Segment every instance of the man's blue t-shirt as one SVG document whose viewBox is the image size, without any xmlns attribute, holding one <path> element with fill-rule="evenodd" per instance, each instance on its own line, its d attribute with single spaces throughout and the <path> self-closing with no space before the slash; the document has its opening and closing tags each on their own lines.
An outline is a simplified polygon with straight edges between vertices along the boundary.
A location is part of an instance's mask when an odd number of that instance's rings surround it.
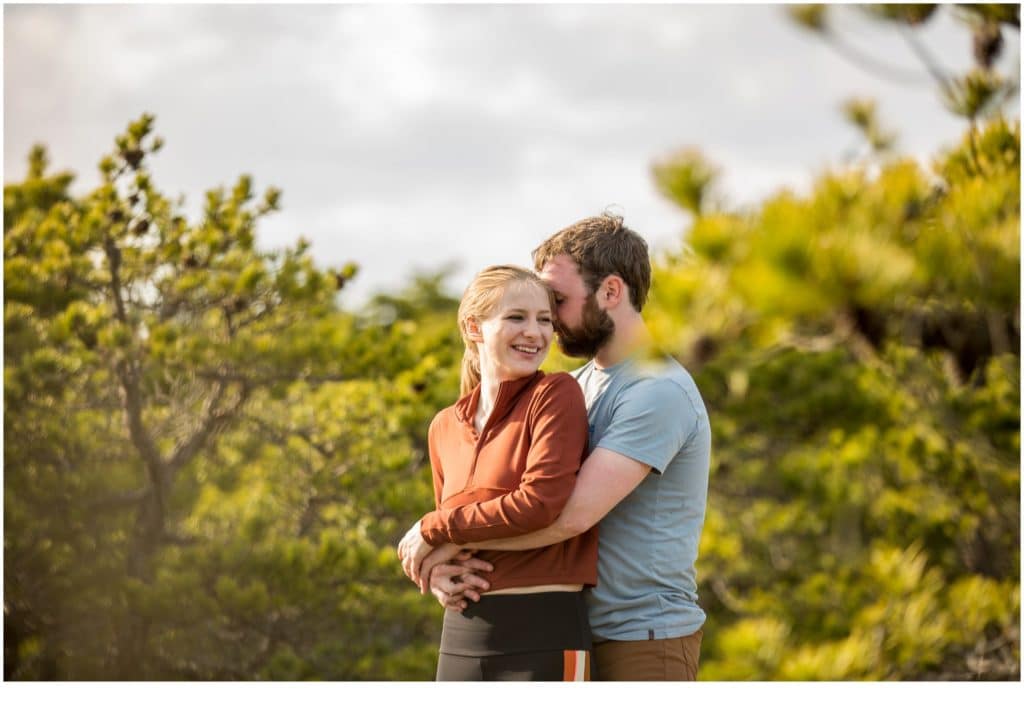
<svg viewBox="0 0 1024 701">
<path fill-rule="evenodd" d="M 597 639 L 626 640 L 664 639 L 688 635 L 700 629 L 707 617 L 697 602 L 695 563 L 705 512 L 709 470 L 711 435 L 707 413 L 699 392 L 689 373 L 672 358 L 651 363 L 631 358 L 607 369 L 596 368 L 593 361 L 572 373 L 584 390 L 590 431 L 590 449 L 604 448 L 651 466 L 652 472 L 599 522 L 598 585 L 586 592 L 591 628 Z"/>
</svg>

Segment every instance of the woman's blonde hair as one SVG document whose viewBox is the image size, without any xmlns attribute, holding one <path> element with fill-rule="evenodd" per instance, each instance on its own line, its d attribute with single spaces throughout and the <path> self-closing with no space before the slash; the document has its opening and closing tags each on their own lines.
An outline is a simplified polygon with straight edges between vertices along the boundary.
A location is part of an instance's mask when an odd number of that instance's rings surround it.
<svg viewBox="0 0 1024 701">
<path fill-rule="evenodd" d="M 479 352 L 475 343 L 469 337 L 468 322 L 472 320 L 479 324 L 493 314 L 507 289 L 514 284 L 534 284 L 544 291 L 548 298 L 552 313 L 555 309 L 554 295 L 551 289 L 533 272 L 525 268 L 509 265 L 499 265 L 488 267 L 479 272 L 469 284 L 464 293 L 458 311 L 458 322 L 465 348 L 461 369 L 460 397 L 471 393 L 481 382 Z"/>
</svg>

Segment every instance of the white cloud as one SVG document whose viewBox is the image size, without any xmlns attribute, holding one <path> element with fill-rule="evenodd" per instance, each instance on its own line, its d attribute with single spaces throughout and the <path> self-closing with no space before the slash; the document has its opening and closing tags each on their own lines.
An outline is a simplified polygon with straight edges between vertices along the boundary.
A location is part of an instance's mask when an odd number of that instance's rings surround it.
<svg viewBox="0 0 1024 701">
<path fill-rule="evenodd" d="M 301 63 L 362 128 L 379 129 L 393 127 L 401 121 L 407 111 L 437 100 L 447 87 L 430 60 L 437 37 L 429 8 L 421 6 L 378 6 L 355 5 L 338 8 L 324 28 L 324 37 L 311 43 L 310 61 Z"/>
<path fill-rule="evenodd" d="M 347 294 L 353 301 L 379 287 L 397 287 L 411 267 L 431 268 L 457 257 L 465 262 L 455 290 L 479 267 L 501 260 L 526 263 L 530 249 L 546 234 L 614 203 L 654 247 L 676 245 L 688 219 L 656 192 L 648 170 L 652 161 L 683 145 L 698 146 L 723 169 L 721 185 L 732 202 L 749 205 L 785 186 L 800 189 L 828 163 L 836 163 L 858 136 L 840 117 L 838 103 L 852 95 L 875 96 L 883 122 L 899 130 L 903 149 L 918 156 L 957 139 L 964 125 L 942 111 L 932 85 L 911 88 L 889 84 L 863 71 L 787 20 L 782 7 L 753 5 L 458 5 L 9 6 L 5 8 L 5 178 L 21 177 L 28 148 L 37 139 L 50 144 L 54 166 L 79 171 L 83 187 L 95 181 L 94 164 L 129 120 L 151 110 L 168 145 L 153 162 L 155 181 L 169 193 L 186 193 L 193 213 L 200 207 L 203 190 L 251 172 L 259 189 L 271 185 L 283 188 L 283 212 L 268 219 L 260 240 L 276 247 L 304 233 L 314 241 L 313 252 L 325 264 L 360 262 L 363 272 Z M 902 38 L 851 10 L 836 8 L 845 37 L 857 47 L 895 65 L 918 66 Z M 969 38 L 948 17 L 932 20 L 922 38 L 952 71 L 970 62 Z M 1019 56 L 1019 38 L 1008 35 L 1005 64 Z"/>
</svg>

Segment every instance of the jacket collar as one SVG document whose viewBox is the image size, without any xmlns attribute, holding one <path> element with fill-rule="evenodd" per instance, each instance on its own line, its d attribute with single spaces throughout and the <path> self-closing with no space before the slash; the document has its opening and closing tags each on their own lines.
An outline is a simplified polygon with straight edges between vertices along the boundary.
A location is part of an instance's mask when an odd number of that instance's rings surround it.
<svg viewBox="0 0 1024 701">
<path fill-rule="evenodd" d="M 486 423 L 491 424 L 503 420 L 515 405 L 521 395 L 546 374 L 538 369 L 534 374 L 513 380 L 505 381 L 500 384 L 492 411 Z M 479 384 L 472 392 L 459 399 L 454 406 L 458 421 L 472 428 L 481 393 L 481 388 Z"/>
</svg>

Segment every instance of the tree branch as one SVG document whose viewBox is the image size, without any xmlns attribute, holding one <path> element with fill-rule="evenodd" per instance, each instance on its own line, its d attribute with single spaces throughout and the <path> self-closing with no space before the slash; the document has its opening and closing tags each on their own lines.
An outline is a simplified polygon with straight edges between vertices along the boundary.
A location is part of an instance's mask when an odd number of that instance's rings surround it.
<svg viewBox="0 0 1024 701">
<path fill-rule="evenodd" d="M 852 45 L 847 43 L 835 32 L 826 28 L 822 30 L 822 35 L 831 46 L 850 61 L 858 65 L 864 70 L 886 81 L 906 85 L 922 85 L 924 82 L 922 74 L 884 64 L 863 53 Z"/>
<path fill-rule="evenodd" d="M 145 487 L 127 493 L 110 495 L 90 501 L 86 506 L 87 509 L 96 510 L 138 505 L 150 496 L 152 492 L 152 487 Z"/>
<path fill-rule="evenodd" d="M 196 536 L 176 534 L 164 531 L 161 535 L 160 542 L 164 544 L 182 546 L 189 546 L 196 545 L 202 542 L 202 540 Z"/>
<path fill-rule="evenodd" d="M 111 276 L 110 289 L 114 301 L 117 318 L 120 322 L 127 325 L 128 321 L 123 299 L 121 295 L 122 282 L 120 278 L 121 252 L 113 240 L 109 235 L 104 235 L 104 249 L 109 264 Z"/>
<path fill-rule="evenodd" d="M 195 371 L 196 376 L 204 379 L 231 382 L 245 383 L 257 386 L 282 381 L 296 381 L 301 380 L 313 386 L 330 382 L 344 382 L 354 378 L 350 375 L 336 374 L 306 375 L 296 372 L 269 372 L 265 374 L 252 373 L 246 374 L 241 372 L 219 369 L 214 371 L 208 370 L 201 370 Z"/>
<path fill-rule="evenodd" d="M 162 495 L 164 463 L 142 420 L 142 400 L 136 373 L 129 365 L 129 361 L 122 359 L 116 364 L 116 371 L 121 383 L 124 411 L 131 441 L 140 454 L 146 464 L 151 481 L 158 490 L 158 495 Z"/>
<path fill-rule="evenodd" d="M 897 26 L 901 35 L 925 66 L 929 73 L 939 84 L 942 89 L 948 89 L 951 82 L 948 75 L 940 68 L 938 64 L 913 33 L 914 32 L 901 24 Z"/>
<path fill-rule="evenodd" d="M 219 408 L 228 386 L 228 382 L 220 381 L 213 395 L 206 400 L 200 425 L 189 437 L 179 442 L 168 462 L 168 479 L 173 480 L 174 475 L 198 453 L 202 450 L 209 438 L 228 423 L 237 413 L 249 396 L 249 385 L 241 381 L 235 403 L 224 409 Z"/>
<path fill-rule="evenodd" d="M 332 458 L 337 451 L 333 448 L 329 448 L 316 442 L 312 439 L 311 432 L 307 430 L 295 429 L 284 429 L 269 423 L 255 416 L 247 417 L 265 432 L 277 439 L 286 439 L 290 436 L 294 436 L 300 438 L 317 451 L 320 455 L 326 459 Z"/>
</svg>

